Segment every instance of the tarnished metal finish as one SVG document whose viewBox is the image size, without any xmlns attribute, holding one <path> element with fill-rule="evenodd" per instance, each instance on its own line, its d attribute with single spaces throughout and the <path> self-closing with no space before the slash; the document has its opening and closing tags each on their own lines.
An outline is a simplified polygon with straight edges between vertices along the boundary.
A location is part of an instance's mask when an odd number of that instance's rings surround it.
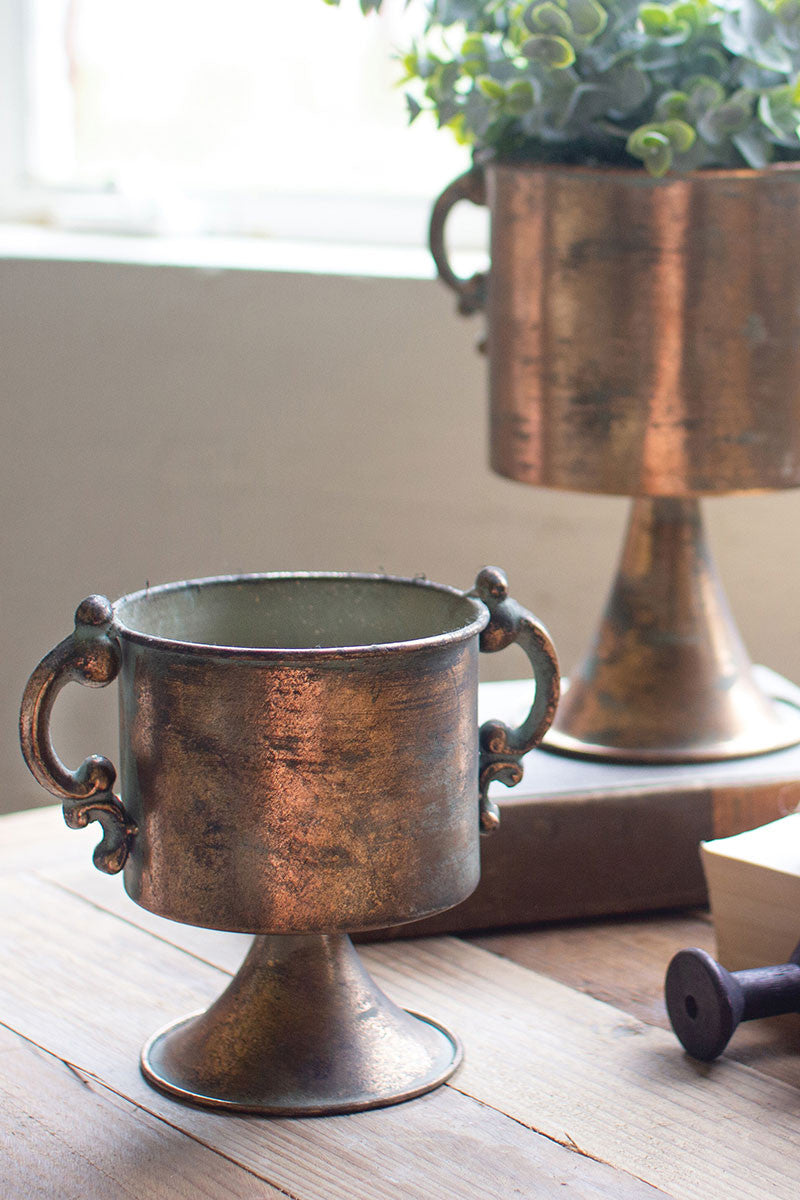
<svg viewBox="0 0 800 1200">
<path fill-rule="evenodd" d="M 486 567 L 469 594 L 419 579 L 350 575 L 275 575 L 229 577 L 172 584 L 124 597 L 112 607 L 97 597 L 81 605 L 76 633 L 37 667 L 23 702 L 23 748 L 29 765 L 43 785 L 73 797 L 101 787 L 84 805 L 101 820 L 113 801 L 125 823 L 125 887 L 135 901 L 162 916 L 204 927 L 265 934 L 222 999 L 204 1016 L 181 1022 L 148 1043 L 142 1066 L 147 1078 L 176 1095 L 205 1104 L 281 1113 L 344 1111 L 394 1102 L 437 1086 L 456 1066 L 460 1052 L 453 1038 L 433 1023 L 401 1012 L 381 995 L 358 964 L 344 933 L 417 920 L 465 900 L 479 881 L 478 814 L 490 825 L 489 778 L 515 782 L 519 757 L 539 741 L 554 713 L 559 671 L 547 632 L 509 596 L 503 572 Z M 115 769 L 105 760 L 92 760 L 73 777 L 49 747 L 48 720 L 52 699 L 68 676 L 107 683 L 119 670 L 121 771 L 125 809 L 110 793 Z M 494 722 L 477 731 L 478 649 L 501 649 L 516 640 L 527 651 L 537 683 L 531 713 L 516 731 Z"/>
<path fill-rule="evenodd" d="M 512 731 L 503 722 L 491 720 L 484 723 L 479 730 L 480 751 L 479 768 L 480 814 L 482 832 L 492 832 L 499 825 L 499 808 L 488 794 L 490 784 L 497 779 L 510 787 L 520 782 L 522 777 L 521 758 L 538 744 L 551 725 L 559 701 L 560 677 L 555 650 L 546 629 L 525 609 L 509 597 L 506 576 L 495 568 L 485 568 L 478 576 L 474 593 L 489 609 L 491 620 L 480 636 L 480 650 L 486 652 L 497 652 L 516 642 L 526 652 L 532 667 L 536 685 L 533 704 L 522 725 Z"/>
<path fill-rule="evenodd" d="M 489 776 L 511 781 L 512 764 L 542 736 L 556 705 L 558 673 L 552 644 L 532 616 L 510 601 L 503 573 L 487 568 L 472 595 L 426 582 L 373 576 L 251 576 L 168 585 L 121 599 L 96 625 L 85 624 L 36 670 L 23 705 L 23 748 L 37 778 L 59 794 L 80 795 L 80 780 L 90 772 L 95 790 L 106 798 L 116 773 L 108 760 L 92 759 L 73 777 L 50 751 L 46 725 L 53 698 L 65 679 L 78 675 L 101 682 L 95 660 L 104 662 L 103 683 L 114 677 L 120 659 L 120 737 L 125 828 L 138 827 L 125 868 L 125 888 L 140 905 L 179 922 L 244 932 L 298 933 L 351 931 L 415 920 L 460 902 L 476 887 L 479 873 L 476 812 L 478 738 L 476 732 L 478 638 L 494 649 L 518 640 L 528 651 L 538 683 L 532 714 L 518 731 L 483 733 L 484 826 Z"/>
<path fill-rule="evenodd" d="M 229 1108 L 266 1114 L 297 1116 L 356 1111 L 403 1101 L 435 1088 L 453 1073 L 461 1061 L 461 1048 L 452 1035 L 433 1022 L 397 1008 L 372 981 L 347 936 L 266 936 L 256 938 L 244 963 L 225 992 L 206 1012 L 186 1018 L 155 1034 L 142 1051 L 142 1071 L 150 1082 L 180 1099 L 217 1108 Z"/>
<path fill-rule="evenodd" d="M 73 773 L 59 760 L 50 740 L 50 717 L 55 699 L 67 682 L 74 681 L 92 687 L 103 687 L 115 679 L 120 668 L 120 651 L 117 643 L 108 633 L 113 617 L 112 608 L 104 597 L 92 596 L 81 603 L 75 614 L 75 631 L 47 656 L 32 675 L 26 688 L 20 712 L 20 743 L 29 769 L 44 788 L 62 799 L 65 822 L 72 828 L 81 828 L 94 821 L 101 823 L 105 835 L 94 851 L 93 861 L 98 869 L 110 874 L 118 873 L 124 866 L 132 839 L 137 830 L 121 802 L 112 792 L 117 773 L 113 764 L 103 756 L 91 756 Z"/>
<path fill-rule="evenodd" d="M 636 500 L 620 567 L 596 641 L 565 692 L 554 724 L 544 743 L 550 748 L 583 756 L 642 762 L 688 762 L 711 761 L 762 753 L 797 743 L 800 739 L 800 712 L 794 705 L 766 696 L 753 676 L 751 663 L 736 629 L 707 549 L 697 500 L 657 498 Z"/>
<path fill-rule="evenodd" d="M 635 170 L 497 163 L 485 167 L 492 226 L 487 312 L 490 365 L 492 467 L 501 474 L 526 483 L 601 493 L 683 497 L 795 487 L 800 480 L 800 166 L 782 163 L 763 170 L 708 170 L 659 181 Z"/>
<path fill-rule="evenodd" d="M 467 200 L 476 205 L 485 205 L 487 201 L 484 171 L 480 168 L 473 168 L 452 182 L 436 200 L 431 215 L 429 233 L 429 243 L 439 276 L 458 295 L 458 311 L 463 315 L 469 315 L 485 307 L 487 290 L 487 277 L 485 273 L 477 273 L 469 279 L 460 279 L 451 268 L 445 244 L 445 231 L 448 216 L 453 207 L 461 200 Z"/>
<path fill-rule="evenodd" d="M 121 747 L 125 802 L 141 829 L 125 872 L 126 891 L 142 906 L 172 919 L 196 925 L 249 932 L 349 931 L 383 925 L 392 919 L 410 920 L 456 904 L 474 890 L 479 876 L 476 826 L 474 697 L 477 683 L 477 638 L 437 647 L 420 646 L 403 654 L 297 657 L 264 663 L 247 659 L 202 657 L 168 649 L 160 650 L 122 638 Z"/>
<path fill-rule="evenodd" d="M 765 752 L 800 741 L 798 713 L 760 692 L 701 539 L 697 497 L 800 486 L 800 165 L 782 163 L 763 170 L 709 170 L 657 181 L 639 170 L 492 162 L 476 168 L 451 184 L 436 204 L 430 242 L 443 281 L 456 291 L 462 313 L 486 305 L 490 367 L 491 461 L 496 472 L 527 484 L 640 497 L 606 617 L 588 659 L 576 674 L 545 745 L 575 754 L 632 761 L 703 761 Z M 491 268 L 487 279 L 458 280 L 443 247 L 447 213 L 460 198 L 480 203 L 483 189 L 492 215 Z M 645 497 L 664 501 L 653 508 Z"/>
</svg>

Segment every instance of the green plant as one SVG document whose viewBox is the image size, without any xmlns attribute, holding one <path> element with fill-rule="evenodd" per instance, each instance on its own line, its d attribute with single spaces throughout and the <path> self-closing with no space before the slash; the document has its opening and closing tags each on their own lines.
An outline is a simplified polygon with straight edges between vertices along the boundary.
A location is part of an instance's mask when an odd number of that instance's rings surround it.
<svg viewBox="0 0 800 1200">
<path fill-rule="evenodd" d="M 534 4 L 508 0 L 408 0 L 426 9 L 425 33 L 403 57 L 411 121 L 428 109 L 466 145 L 528 160 L 618 164 L 640 159 L 652 175 L 709 166 L 764 166 L 773 160 L 800 159 L 800 0 L 535 0 Z M 360 0 L 364 12 L 380 9 L 381 0 Z"/>
</svg>

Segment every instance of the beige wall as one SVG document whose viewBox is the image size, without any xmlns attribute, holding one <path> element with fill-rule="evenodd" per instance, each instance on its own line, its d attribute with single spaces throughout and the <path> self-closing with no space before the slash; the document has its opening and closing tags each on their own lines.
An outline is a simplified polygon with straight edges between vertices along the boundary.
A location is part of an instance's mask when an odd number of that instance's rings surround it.
<svg viewBox="0 0 800 1200">
<path fill-rule="evenodd" d="M 417 573 L 466 587 L 481 564 L 494 561 L 507 569 L 515 594 L 549 624 L 567 668 L 584 645 L 603 600 L 622 532 L 626 501 L 530 490 L 492 476 L 486 464 L 483 362 L 473 350 L 480 325 L 456 319 L 450 297 L 434 282 L 322 277 L 251 271 L 0 260 L 0 325 L 4 414 L 2 444 L 3 544 L 0 580 L 2 779 L 0 810 L 12 810 L 48 799 L 27 775 L 16 746 L 16 711 L 25 679 L 41 655 L 70 630 L 74 606 L 92 590 L 112 596 L 155 582 L 219 572 L 289 569 L 351 569 Z M 756 657 L 800 680 L 800 649 L 795 612 L 800 573 L 795 548 L 800 496 L 794 494 L 713 501 L 707 507 L 713 543 L 741 627 Z M 87 752 L 115 753 L 114 687 L 105 692 L 71 687 L 59 698 L 55 728 L 59 752 L 72 765 Z M 513 653 L 486 661 L 486 678 L 522 672 L 522 659 Z"/>
</svg>

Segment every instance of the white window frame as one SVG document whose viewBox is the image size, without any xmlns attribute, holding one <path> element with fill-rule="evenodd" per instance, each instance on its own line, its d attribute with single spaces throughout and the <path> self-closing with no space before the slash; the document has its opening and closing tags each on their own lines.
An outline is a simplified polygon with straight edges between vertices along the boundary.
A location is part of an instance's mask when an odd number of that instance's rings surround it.
<svg viewBox="0 0 800 1200">
<path fill-rule="evenodd" d="M 25 0 L 0 0 L 0 204 L 3 214 L 15 217 L 25 215 L 25 144 Z"/>
</svg>

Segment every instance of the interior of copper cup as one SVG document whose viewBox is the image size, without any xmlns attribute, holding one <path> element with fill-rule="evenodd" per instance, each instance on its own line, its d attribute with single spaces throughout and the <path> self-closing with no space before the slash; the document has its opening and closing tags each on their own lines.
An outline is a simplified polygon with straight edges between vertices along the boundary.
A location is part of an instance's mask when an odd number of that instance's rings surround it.
<svg viewBox="0 0 800 1200">
<path fill-rule="evenodd" d="M 485 622 L 483 605 L 455 591 L 414 581 L 379 577 L 301 575 L 210 579 L 167 585 L 122 598 L 115 606 L 115 623 L 129 633 L 168 641 L 221 647 L 267 649 L 313 649 L 359 647 L 414 641 L 480 628 Z"/>
</svg>

